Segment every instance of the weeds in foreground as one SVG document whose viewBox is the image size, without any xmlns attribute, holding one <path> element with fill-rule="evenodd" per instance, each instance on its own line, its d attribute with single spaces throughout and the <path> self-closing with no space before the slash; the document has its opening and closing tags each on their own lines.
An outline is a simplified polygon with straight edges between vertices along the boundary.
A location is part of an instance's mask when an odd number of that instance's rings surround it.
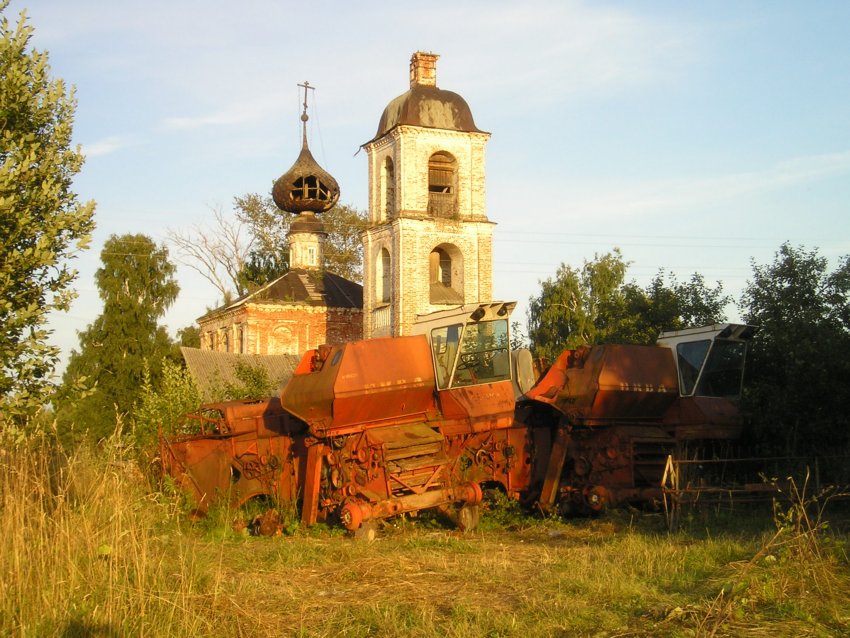
<svg viewBox="0 0 850 638">
<path fill-rule="evenodd" d="M 827 504 L 835 498 L 848 495 L 829 490 L 809 496 L 807 492 L 809 478 L 808 473 L 801 488 L 789 477 L 786 488 L 776 488 L 787 498 L 782 501 L 775 499 L 773 503 L 773 518 L 776 529 L 749 560 L 734 564 L 734 572 L 709 604 L 697 626 L 697 636 L 712 638 L 720 633 L 742 629 L 756 610 L 761 609 L 762 613 L 792 621 L 808 623 L 815 620 L 845 635 L 850 633 L 850 618 L 847 614 L 847 593 L 850 580 L 847 570 L 849 563 L 845 546 L 835 542 L 828 534 L 829 527 L 824 515 Z"/>
<path fill-rule="evenodd" d="M 117 436 L 95 448 L 86 446 L 69 453 L 43 433 L 9 440 L 0 431 L 0 538 L 0 627 L 0 636 L 117 636 L 132 635 L 175 636 L 207 635 L 216 628 L 231 626 L 215 573 L 198 563 L 191 544 L 174 543 L 172 538 L 184 532 L 181 513 L 175 503 L 151 492 L 136 464 L 127 459 Z"/>
<path fill-rule="evenodd" d="M 528 517 L 511 500 L 495 497 L 482 517 L 481 530 L 466 535 L 431 515 L 388 523 L 375 543 L 356 543 L 337 528 L 296 526 L 273 537 L 255 537 L 231 531 L 236 513 L 222 508 L 201 524 L 188 522 L 177 495 L 152 492 L 118 440 L 68 453 L 41 436 L 0 442 L 0 535 L 0 636 L 46 636 L 402 636 L 471 638 L 481 636 L 572 636 L 623 637 L 847 635 L 850 614 L 846 537 L 826 527 L 822 501 L 777 510 L 770 534 L 735 520 L 704 534 L 687 530 L 669 536 L 660 516 L 613 512 L 593 521 Z M 281 510 L 281 526 L 293 523 L 291 514 Z"/>
</svg>

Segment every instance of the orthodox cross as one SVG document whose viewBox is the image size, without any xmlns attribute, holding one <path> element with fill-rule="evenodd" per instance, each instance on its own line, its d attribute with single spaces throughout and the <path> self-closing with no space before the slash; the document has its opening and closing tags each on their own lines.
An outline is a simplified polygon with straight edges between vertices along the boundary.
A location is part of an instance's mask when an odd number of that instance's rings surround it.
<svg viewBox="0 0 850 638">
<path fill-rule="evenodd" d="M 309 84 L 309 82 L 305 80 L 303 84 L 298 84 L 297 86 L 304 89 L 304 94 L 303 111 L 301 116 L 302 124 L 303 145 L 306 146 L 307 142 L 306 128 L 306 124 L 308 120 L 307 111 L 307 102 L 308 90 L 315 90 L 315 87 Z"/>
</svg>

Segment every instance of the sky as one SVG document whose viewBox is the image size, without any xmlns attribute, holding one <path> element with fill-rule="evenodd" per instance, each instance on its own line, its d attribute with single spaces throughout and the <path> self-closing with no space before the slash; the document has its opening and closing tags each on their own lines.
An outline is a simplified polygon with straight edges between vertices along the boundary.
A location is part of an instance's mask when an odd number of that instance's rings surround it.
<svg viewBox="0 0 850 638">
<path fill-rule="evenodd" d="M 480 129 L 493 133 L 487 147 L 487 214 L 496 225 L 494 244 L 494 296 L 520 302 L 514 317 L 524 322 L 528 298 L 564 263 L 575 267 L 618 246 L 630 264 L 628 277 L 644 284 L 662 268 L 684 281 L 697 271 L 738 300 L 755 264 L 769 264 L 782 242 L 817 250 L 834 265 L 850 248 L 850 1 L 736 1 L 692 2 L 580 0 L 386 2 L 163 0 L 13 0 L 4 14 L 13 19 L 25 8 L 34 29 L 33 46 L 49 52 L 53 74 L 76 87 L 75 139 L 88 158 L 74 185 L 81 201 L 95 200 L 97 227 L 91 249 L 76 258 L 78 298 L 70 312 L 51 316 L 52 340 L 67 354 L 78 345 L 77 335 L 102 311 L 93 278 L 103 243 L 111 234 L 144 233 L 163 243 L 168 233 L 210 223 L 216 208 L 231 216 L 233 197 L 253 192 L 268 193 L 274 180 L 291 166 L 300 149 L 300 82 L 315 85 L 307 137 L 315 157 L 340 183 L 342 202 L 366 210 L 368 166 L 359 146 L 373 137 L 386 103 L 407 90 L 409 57 L 418 49 L 439 54 L 437 85 L 464 96 Z M 179 298 L 164 319 L 173 334 L 219 303 L 218 292 L 189 268 L 178 264 Z M 729 306 L 728 319 L 739 320 L 738 308 Z"/>
</svg>

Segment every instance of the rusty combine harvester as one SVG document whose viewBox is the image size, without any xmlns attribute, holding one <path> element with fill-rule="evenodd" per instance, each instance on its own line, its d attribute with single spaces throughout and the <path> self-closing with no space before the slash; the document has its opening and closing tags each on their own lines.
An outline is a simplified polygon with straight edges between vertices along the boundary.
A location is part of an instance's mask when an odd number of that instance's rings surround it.
<svg viewBox="0 0 850 638">
<path fill-rule="evenodd" d="M 349 530 L 370 532 L 378 519 L 434 507 L 454 508 L 461 528 L 475 527 L 483 488 L 496 485 L 516 496 L 528 486 L 532 461 L 527 452 L 526 428 L 514 421 L 515 397 L 513 363 L 509 346 L 509 317 L 515 303 L 475 304 L 427 316 L 417 327 L 422 334 L 360 341 L 308 351 L 279 397 L 260 402 L 233 402 L 203 406 L 202 412 L 215 413 L 216 419 L 205 418 L 208 428 L 200 435 L 161 439 L 163 467 L 194 499 L 202 513 L 215 498 L 226 497 L 235 506 L 258 496 L 270 496 L 280 501 L 298 504 L 304 524 L 337 517 Z"/>
<path fill-rule="evenodd" d="M 565 351 L 528 393 L 517 404 L 517 420 L 528 424 L 535 457 L 534 483 L 541 485 L 535 496 L 542 510 L 598 512 L 607 507 L 628 503 L 658 503 L 662 498 L 662 481 L 667 458 L 687 455 L 693 458 L 712 452 L 718 443 L 737 440 L 741 433 L 741 420 L 735 401 L 740 397 L 747 344 L 756 330 L 749 325 L 721 324 L 661 334 L 657 346 L 599 345 Z"/>
<path fill-rule="evenodd" d="M 652 502 L 661 496 L 661 480 L 667 456 L 706 441 L 736 439 L 741 429 L 734 399 L 740 392 L 746 344 L 753 331 L 751 327 L 728 324 L 664 334 L 658 346 L 603 345 L 566 351 L 534 385 L 528 351 L 510 352 L 509 318 L 514 302 L 469 305 L 420 317 L 411 336 L 372 339 L 308 351 L 279 396 L 263 401 L 241 401 L 204 405 L 195 417 L 202 421 L 201 434 L 160 439 L 163 468 L 193 499 L 202 513 L 218 498 L 237 506 L 259 496 L 299 507 L 303 524 L 336 520 L 357 535 L 373 536 L 377 520 L 434 507 L 452 511 L 462 530 L 477 526 L 483 492 L 494 488 L 541 510 L 594 511 L 627 502 Z"/>
</svg>

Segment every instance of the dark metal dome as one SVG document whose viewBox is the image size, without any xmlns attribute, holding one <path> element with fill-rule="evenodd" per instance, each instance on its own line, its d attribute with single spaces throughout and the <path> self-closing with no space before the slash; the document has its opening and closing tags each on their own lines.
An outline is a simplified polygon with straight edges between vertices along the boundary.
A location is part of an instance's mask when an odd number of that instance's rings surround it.
<svg viewBox="0 0 850 638">
<path fill-rule="evenodd" d="M 307 81 L 299 87 L 304 87 L 304 109 L 301 116 L 302 126 L 302 149 L 297 159 L 290 169 L 277 179 L 273 186 L 272 193 L 273 200 L 281 210 L 295 214 L 307 212 L 318 213 L 327 211 L 337 203 L 340 195 L 340 189 L 335 179 L 316 162 L 308 148 L 306 128 L 306 124 L 309 118 L 307 114 L 307 91 L 314 88 Z"/>
<path fill-rule="evenodd" d="M 470 108 L 465 100 L 459 94 L 432 86 L 417 85 L 391 101 L 384 110 L 379 123 L 377 132 L 373 140 L 381 137 L 397 126 L 404 125 L 468 132 L 482 132 L 476 126 Z"/>
<path fill-rule="evenodd" d="M 307 145 L 305 137 L 301 152 L 292 167 L 275 182 L 272 191 L 273 198 L 277 206 L 282 210 L 296 214 L 309 211 L 315 213 L 320 213 L 328 210 L 336 204 L 340 195 L 340 191 L 337 181 L 315 161 Z"/>
</svg>

